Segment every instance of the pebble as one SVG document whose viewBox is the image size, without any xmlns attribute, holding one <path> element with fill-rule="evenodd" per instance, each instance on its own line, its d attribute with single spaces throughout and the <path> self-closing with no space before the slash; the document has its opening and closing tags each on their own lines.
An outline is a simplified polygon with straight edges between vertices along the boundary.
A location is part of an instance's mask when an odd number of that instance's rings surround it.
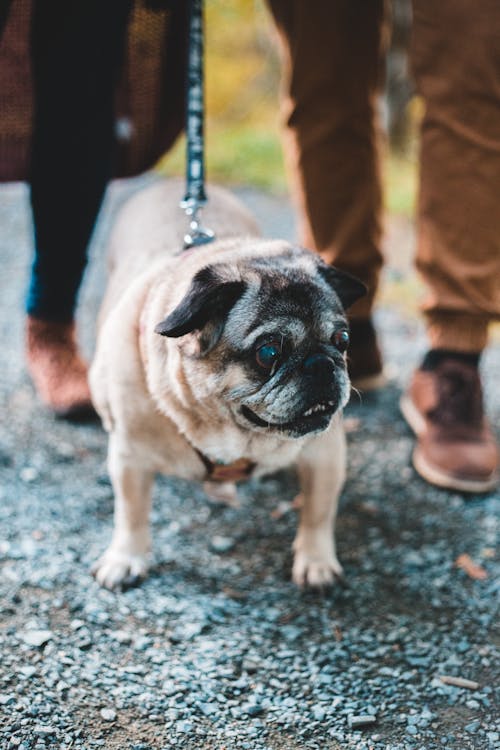
<svg viewBox="0 0 500 750">
<path fill-rule="evenodd" d="M 122 630 L 109 631 L 109 637 L 114 640 L 122 644 L 129 644 L 133 641 L 133 636 L 129 632 Z"/>
<path fill-rule="evenodd" d="M 242 706 L 241 709 L 243 713 L 253 717 L 261 715 L 264 711 L 263 706 L 257 703 L 247 703 Z"/>
<path fill-rule="evenodd" d="M 261 664 L 260 660 L 253 658 L 245 657 L 242 662 L 242 669 L 248 673 L 253 674 L 257 672 L 262 665 Z"/>
<path fill-rule="evenodd" d="M 27 630 L 20 634 L 21 638 L 25 644 L 35 647 L 41 647 L 48 643 L 53 637 L 52 631 L 48 630 Z"/>
<path fill-rule="evenodd" d="M 211 716 L 218 713 L 218 708 L 216 704 L 212 703 L 208 703 L 198 703 L 197 706 L 201 713 L 205 716 Z"/>
<path fill-rule="evenodd" d="M 465 726 L 465 730 L 469 733 L 475 733 L 480 727 L 480 721 L 473 721 L 466 725 Z"/>
<path fill-rule="evenodd" d="M 117 714 L 115 710 L 111 708 L 103 708 L 100 710 L 100 714 L 103 720 L 110 722 L 112 722 L 116 720 Z"/>
<path fill-rule="evenodd" d="M 191 722 L 187 721 L 177 721 L 175 727 L 177 732 L 184 734 L 188 734 L 192 732 L 193 728 L 193 724 Z"/>
<path fill-rule="evenodd" d="M 24 666 L 19 668 L 18 672 L 24 677 L 28 679 L 32 677 L 33 675 L 37 673 L 37 667 L 27 665 L 29 666 Z"/>
<path fill-rule="evenodd" d="M 325 717 L 326 713 L 323 707 L 321 706 L 313 706 L 312 711 L 313 716 L 315 721 L 323 721 Z"/>
<path fill-rule="evenodd" d="M 47 726 L 39 725 L 34 727 L 34 734 L 41 737 L 50 737 L 56 734 L 57 730 L 51 726 Z"/>
<path fill-rule="evenodd" d="M 217 553 L 222 554 L 226 553 L 230 551 L 234 548 L 236 543 L 234 539 L 230 537 L 218 535 L 216 535 L 211 538 L 210 543 L 210 547 L 212 551 Z"/>
<path fill-rule="evenodd" d="M 39 475 L 39 473 L 36 468 L 29 466 L 22 468 L 20 472 L 20 477 L 22 481 L 27 483 L 31 483 L 36 481 Z"/>
</svg>

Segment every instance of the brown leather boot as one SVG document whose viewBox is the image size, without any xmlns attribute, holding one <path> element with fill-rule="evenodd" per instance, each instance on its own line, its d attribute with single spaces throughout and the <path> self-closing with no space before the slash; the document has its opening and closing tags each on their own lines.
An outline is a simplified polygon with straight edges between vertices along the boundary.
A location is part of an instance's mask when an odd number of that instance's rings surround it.
<svg viewBox="0 0 500 750">
<path fill-rule="evenodd" d="M 61 323 L 46 321 L 29 316 L 27 320 L 26 333 L 26 356 L 28 369 L 41 401 L 51 408 L 58 417 L 75 420 L 89 419 L 96 415 L 92 404 L 87 378 L 87 366 L 79 354 L 76 341 L 74 323 Z"/>
<path fill-rule="evenodd" d="M 376 333 L 373 322 L 369 319 L 354 319 L 350 321 L 350 341 L 347 358 L 348 370 L 352 385 L 357 390 L 365 392 L 376 390 L 387 384 L 387 377 L 384 371 L 381 353 L 378 345 Z"/>
<path fill-rule="evenodd" d="M 494 488 L 498 480 L 499 454 L 494 436 L 484 414 L 481 383 L 477 367 L 449 357 L 431 370 L 417 369 L 407 392 L 401 399 L 400 404 L 403 415 L 418 438 L 412 459 L 416 471 L 431 484 L 461 492 L 482 493 Z"/>
</svg>

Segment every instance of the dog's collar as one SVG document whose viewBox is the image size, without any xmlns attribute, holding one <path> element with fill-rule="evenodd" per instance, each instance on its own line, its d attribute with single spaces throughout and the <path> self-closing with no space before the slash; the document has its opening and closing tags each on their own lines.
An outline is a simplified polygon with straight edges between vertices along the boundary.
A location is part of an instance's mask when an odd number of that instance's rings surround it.
<svg viewBox="0 0 500 750">
<path fill-rule="evenodd" d="M 211 460 L 196 447 L 192 446 L 195 451 L 207 470 L 207 474 L 206 479 L 211 481 L 226 482 L 234 482 L 248 479 L 254 469 L 256 464 L 248 459 L 241 458 L 228 464 L 216 463 Z"/>
</svg>

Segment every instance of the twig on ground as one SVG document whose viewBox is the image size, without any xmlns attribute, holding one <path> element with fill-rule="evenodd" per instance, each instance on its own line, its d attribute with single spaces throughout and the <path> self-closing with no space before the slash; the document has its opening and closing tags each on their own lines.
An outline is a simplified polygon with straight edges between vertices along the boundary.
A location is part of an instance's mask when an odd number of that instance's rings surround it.
<svg viewBox="0 0 500 750">
<path fill-rule="evenodd" d="M 480 687 L 479 683 L 464 678 L 446 675 L 440 675 L 439 678 L 443 683 L 457 687 L 468 688 L 466 689 L 476 690 Z"/>
</svg>

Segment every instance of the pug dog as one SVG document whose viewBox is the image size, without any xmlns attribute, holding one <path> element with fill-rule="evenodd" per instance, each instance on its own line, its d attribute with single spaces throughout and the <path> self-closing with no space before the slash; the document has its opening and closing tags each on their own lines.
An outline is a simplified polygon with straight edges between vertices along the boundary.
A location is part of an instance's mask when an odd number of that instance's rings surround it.
<svg viewBox="0 0 500 750">
<path fill-rule="evenodd" d="M 115 497 L 114 531 L 110 545 L 92 569 L 97 581 L 106 588 L 121 587 L 146 576 L 151 554 L 149 518 L 153 482 L 156 472 L 192 480 L 233 482 L 274 472 L 295 463 L 301 486 L 300 520 L 294 543 L 293 580 L 300 586 L 322 587 L 343 576 L 336 554 L 334 528 L 339 495 L 345 478 L 346 450 L 341 413 L 351 394 L 345 359 L 349 336 L 345 310 L 367 291 L 360 281 L 323 263 L 316 254 L 281 240 L 262 239 L 252 217 L 230 192 L 211 186 L 203 221 L 216 232 L 216 241 L 182 252 L 186 219 L 178 207 L 182 191 L 181 181 L 159 180 L 130 199 L 123 207 L 111 236 L 109 283 L 100 314 L 95 357 L 90 370 L 90 385 L 95 406 L 109 435 L 108 466 Z"/>
</svg>

